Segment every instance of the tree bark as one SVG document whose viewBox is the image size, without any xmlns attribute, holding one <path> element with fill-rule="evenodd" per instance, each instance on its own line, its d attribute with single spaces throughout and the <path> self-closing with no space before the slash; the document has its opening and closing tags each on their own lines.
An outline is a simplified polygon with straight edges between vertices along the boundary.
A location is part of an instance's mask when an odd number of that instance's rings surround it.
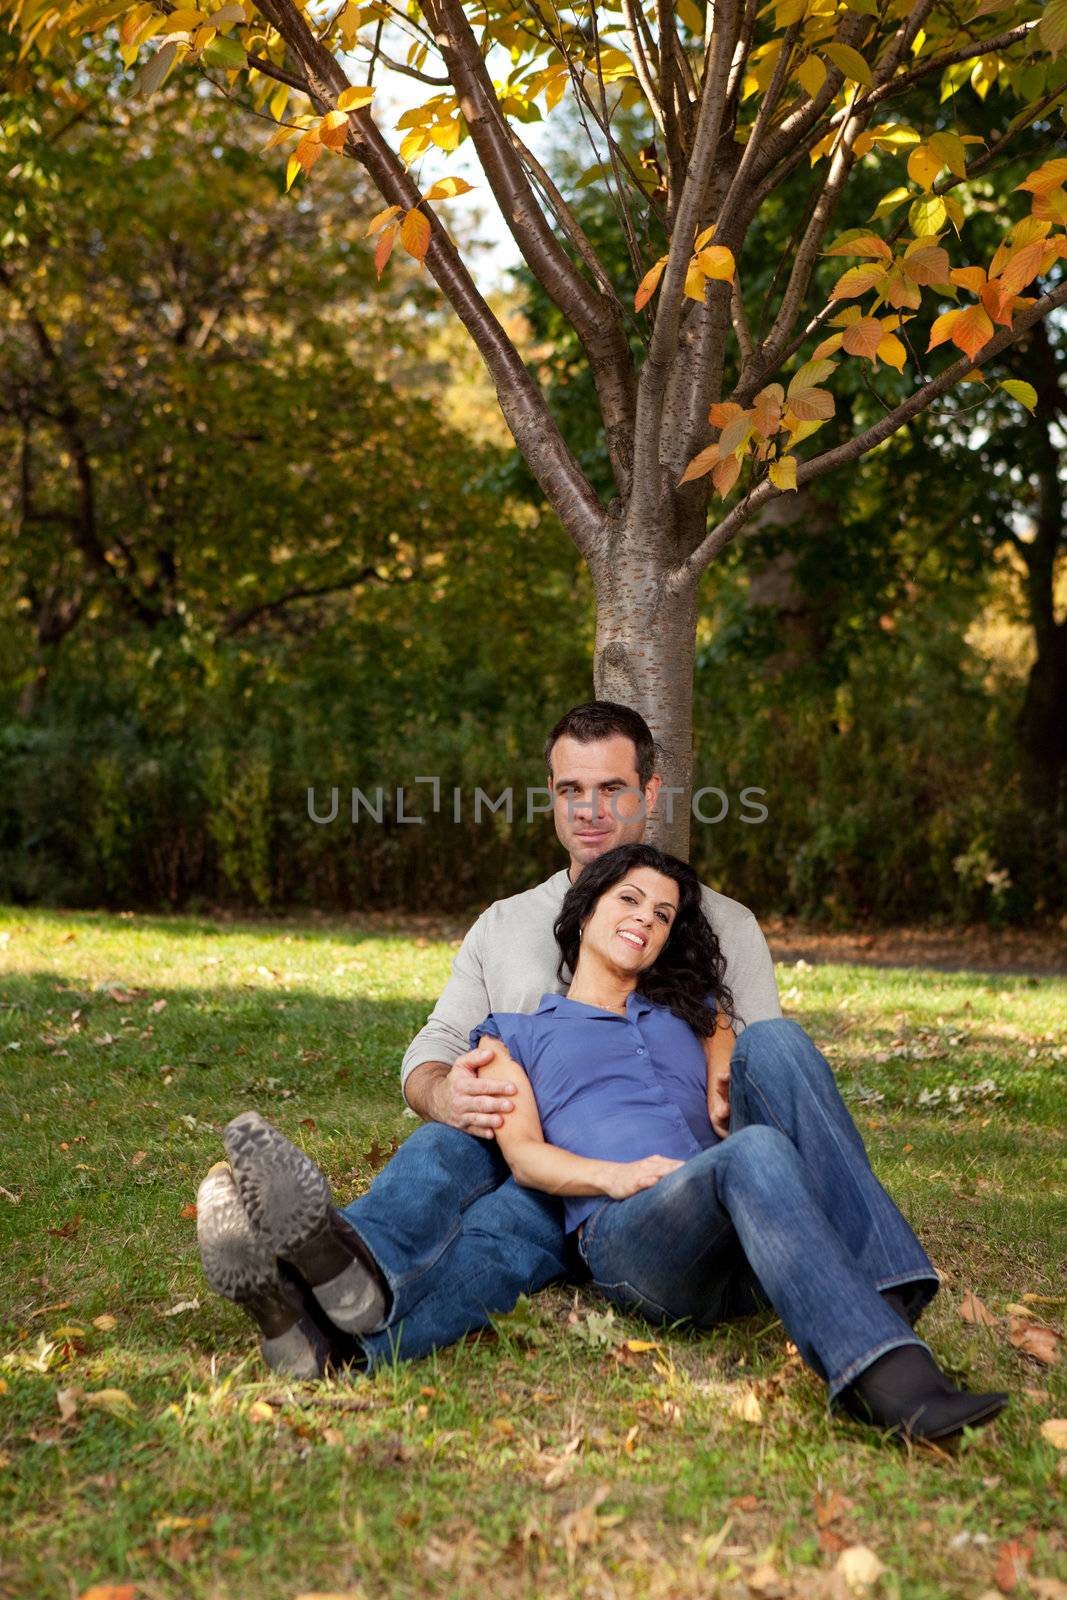
<svg viewBox="0 0 1067 1600">
<path fill-rule="evenodd" d="M 595 697 L 622 703 L 638 711 L 649 724 L 657 744 L 656 769 L 664 779 L 661 798 L 649 820 L 647 841 L 686 859 L 689 853 L 691 788 L 693 772 L 692 715 L 699 577 L 679 587 L 669 581 L 669 566 L 650 556 L 650 545 L 668 543 L 671 528 L 654 529 L 624 522 L 616 534 L 610 556 L 592 563 L 597 606 L 594 682 Z"/>
</svg>

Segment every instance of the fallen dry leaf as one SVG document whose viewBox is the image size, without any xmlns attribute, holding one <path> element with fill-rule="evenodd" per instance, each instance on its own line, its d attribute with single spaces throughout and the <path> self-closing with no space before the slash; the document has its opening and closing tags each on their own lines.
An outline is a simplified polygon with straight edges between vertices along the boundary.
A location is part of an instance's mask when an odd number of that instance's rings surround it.
<svg viewBox="0 0 1067 1600">
<path fill-rule="evenodd" d="M 1026 1581 L 1028 1565 L 1032 1555 L 1032 1548 L 1017 1540 L 1012 1540 L 999 1545 L 993 1577 L 998 1589 L 1003 1593 L 1012 1593 L 1020 1583 Z"/>
<path fill-rule="evenodd" d="M 65 1422 L 72 1421 L 76 1418 L 78 1409 L 78 1401 L 82 1392 L 76 1387 L 58 1389 L 56 1395 L 61 1421 Z"/>
<path fill-rule="evenodd" d="M 813 1506 L 818 1527 L 825 1528 L 850 1508 L 852 1502 L 834 1490 L 823 1499 L 816 1493 L 813 1497 Z"/>
<path fill-rule="evenodd" d="M 95 1585 L 85 1591 L 79 1596 L 79 1600 L 134 1600 L 135 1588 L 134 1584 L 106 1584 Z M 75 935 L 68 935 L 64 938 L 72 939 Z"/>
<path fill-rule="evenodd" d="M 853 1592 L 860 1592 L 874 1584 L 887 1569 L 875 1552 L 863 1545 L 853 1545 L 841 1552 L 835 1568 Z"/>
<path fill-rule="evenodd" d="M 1030 1593 L 1033 1600 L 1067 1600 L 1067 1583 L 1055 1578 L 1040 1578 L 1030 1577 Z"/>
<path fill-rule="evenodd" d="M 99 1391 L 83 1394 L 82 1399 L 84 1404 L 102 1410 L 121 1420 L 129 1420 L 129 1413 L 138 1411 L 137 1405 L 126 1392 L 120 1389 L 105 1388 Z"/>
<path fill-rule="evenodd" d="M 50 1228 L 46 1231 L 51 1235 L 58 1238 L 70 1239 L 75 1236 L 80 1226 L 82 1219 L 80 1215 L 75 1215 L 58 1228 Z"/>
<path fill-rule="evenodd" d="M 1057 1449 L 1062 1450 L 1067 1450 L 1067 1418 L 1054 1418 L 1046 1420 L 1041 1426 L 1040 1431 L 1043 1438 Z"/>
<path fill-rule="evenodd" d="M 153 1001 L 149 1009 L 153 1013 L 159 1014 L 167 1005 L 167 999 L 158 999 Z"/>
<path fill-rule="evenodd" d="M 762 1563 L 746 1575 L 745 1581 L 750 1591 L 754 1594 L 764 1597 L 764 1600 L 781 1600 L 787 1593 L 785 1583 L 775 1567 L 769 1563 Z"/>
<path fill-rule="evenodd" d="M 140 1166 L 147 1156 L 147 1151 L 143 1150 L 138 1150 L 131 1158 L 130 1165 L 135 1168 Z"/>
<path fill-rule="evenodd" d="M 173 1317 L 184 1313 L 199 1310 L 201 1303 L 198 1297 L 188 1301 L 182 1301 L 159 1313 L 160 1317 L 165 1318 Z"/>
<path fill-rule="evenodd" d="M 1010 1323 L 1009 1343 L 1048 1367 L 1059 1362 L 1059 1334 L 1052 1328 L 1025 1318 L 1013 1316 Z"/>
<path fill-rule="evenodd" d="M 754 1390 L 748 1388 L 744 1393 L 736 1397 L 732 1402 L 730 1408 L 730 1413 L 749 1423 L 758 1424 L 762 1422 L 763 1416 L 762 1406 Z"/>
<path fill-rule="evenodd" d="M 180 1219 L 186 1220 L 195 1218 L 197 1214 L 197 1209 L 195 1203 L 189 1203 L 182 1207 L 178 1214 Z"/>
<path fill-rule="evenodd" d="M 273 1422 L 275 1417 L 274 1409 L 265 1401 L 257 1399 L 250 1404 L 247 1413 L 248 1420 L 254 1423 L 267 1422 Z"/>
<path fill-rule="evenodd" d="M 213 1516 L 204 1514 L 195 1517 L 181 1516 L 168 1516 L 158 1520 L 156 1524 L 156 1535 L 165 1533 L 191 1530 L 196 1531 L 205 1531 L 211 1527 L 214 1520 Z"/>
<path fill-rule="evenodd" d="M 849 1541 L 830 1527 L 821 1528 L 818 1534 L 818 1544 L 820 1549 L 828 1553 L 837 1553 L 849 1548 Z"/>
<path fill-rule="evenodd" d="M 989 1326 L 995 1326 L 997 1320 L 984 1304 L 978 1297 L 968 1290 L 957 1309 L 960 1317 L 965 1323 Z"/>
<path fill-rule="evenodd" d="M 93 1326 L 99 1330 L 105 1332 L 113 1331 L 117 1325 L 117 1320 L 111 1313 L 105 1313 L 93 1319 Z"/>
</svg>

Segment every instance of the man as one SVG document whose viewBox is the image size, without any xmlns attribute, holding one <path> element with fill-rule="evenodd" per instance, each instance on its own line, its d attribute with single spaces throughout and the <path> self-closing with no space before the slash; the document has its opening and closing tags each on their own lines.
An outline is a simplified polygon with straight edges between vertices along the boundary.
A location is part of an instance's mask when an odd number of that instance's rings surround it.
<svg viewBox="0 0 1067 1600">
<path fill-rule="evenodd" d="M 359 1199 L 337 1212 L 319 1169 L 253 1112 L 234 1119 L 224 1135 L 233 1175 L 213 1168 L 198 1198 L 202 1258 L 211 1285 L 250 1310 L 267 1337 L 262 1350 L 268 1362 L 302 1375 L 321 1367 L 323 1336 L 334 1339 L 334 1360 L 352 1356 L 364 1366 L 426 1354 L 512 1308 L 518 1298 L 562 1277 L 586 1275 L 564 1236 L 562 1202 L 515 1184 L 493 1133 L 513 1107 L 514 1084 L 479 1080 L 477 1069 L 491 1060 L 490 1048 L 468 1049 L 470 1031 L 492 1011 L 533 1012 L 545 992 L 564 992 L 552 928 L 567 889 L 584 865 L 618 844 L 641 840 L 661 786 L 651 731 L 633 709 L 604 701 L 574 707 L 551 730 L 544 747 L 556 830 L 569 864 L 533 889 L 491 904 L 467 933 L 440 1001 L 403 1056 L 402 1085 L 408 1104 L 425 1119 Z M 704 907 L 721 944 L 738 1027 L 781 1015 L 771 957 L 753 913 L 737 902 L 705 886 Z M 728 1077 L 717 1085 L 717 1116 L 728 1118 Z M 337 1344 L 337 1329 L 352 1342 Z"/>
</svg>

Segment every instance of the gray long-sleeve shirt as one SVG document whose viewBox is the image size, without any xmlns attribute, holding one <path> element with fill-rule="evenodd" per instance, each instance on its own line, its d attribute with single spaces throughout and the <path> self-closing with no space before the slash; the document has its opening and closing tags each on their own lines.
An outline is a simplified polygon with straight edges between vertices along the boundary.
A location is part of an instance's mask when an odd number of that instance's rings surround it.
<svg viewBox="0 0 1067 1600">
<path fill-rule="evenodd" d="M 454 960 L 451 977 L 427 1021 L 406 1050 L 402 1065 L 402 1084 L 414 1068 L 426 1062 L 450 1063 L 469 1050 L 469 1032 L 493 1011 L 533 1013 L 545 992 L 565 992 L 567 986 L 557 975 L 559 952 L 552 930 L 571 880 L 564 868 L 534 888 L 493 903 L 473 924 Z M 703 907 L 718 938 L 726 963 L 726 981 L 734 997 L 738 1032 L 748 1023 L 781 1016 L 773 964 L 766 941 L 753 913 L 738 902 L 703 885 Z"/>
</svg>

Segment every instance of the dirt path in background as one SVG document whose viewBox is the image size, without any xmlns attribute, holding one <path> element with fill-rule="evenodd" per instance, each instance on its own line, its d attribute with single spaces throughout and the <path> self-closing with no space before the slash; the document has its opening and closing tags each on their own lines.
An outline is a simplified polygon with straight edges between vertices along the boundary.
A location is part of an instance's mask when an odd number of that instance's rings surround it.
<svg viewBox="0 0 1067 1600">
<path fill-rule="evenodd" d="M 801 958 L 815 964 L 833 962 L 855 963 L 883 967 L 908 966 L 953 972 L 966 970 L 995 973 L 1067 977 L 1067 930 L 994 930 L 981 926 L 953 930 L 904 927 L 834 933 L 787 919 L 769 919 L 761 923 L 775 960 L 792 963 Z M 461 919 L 431 915 L 372 913 L 339 918 L 310 918 L 317 927 L 334 923 L 349 929 L 360 928 L 370 932 L 401 931 L 416 938 L 459 940 L 468 925 Z"/>
</svg>

